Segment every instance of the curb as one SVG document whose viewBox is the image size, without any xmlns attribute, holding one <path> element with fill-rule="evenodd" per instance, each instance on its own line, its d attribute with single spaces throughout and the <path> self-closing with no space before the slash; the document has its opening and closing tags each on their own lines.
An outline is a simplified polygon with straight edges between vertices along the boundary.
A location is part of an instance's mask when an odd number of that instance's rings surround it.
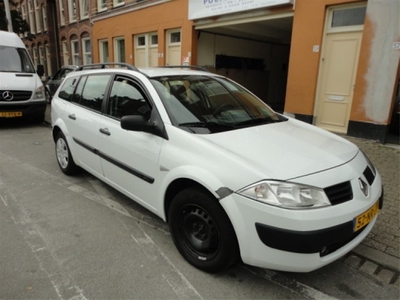
<svg viewBox="0 0 400 300">
<path fill-rule="evenodd" d="M 400 273 L 400 259 L 382 252 L 378 250 L 374 249 L 363 244 L 359 244 L 358 246 L 351 251 L 358 255 L 376 263 L 384 267 L 395 271 Z"/>
</svg>

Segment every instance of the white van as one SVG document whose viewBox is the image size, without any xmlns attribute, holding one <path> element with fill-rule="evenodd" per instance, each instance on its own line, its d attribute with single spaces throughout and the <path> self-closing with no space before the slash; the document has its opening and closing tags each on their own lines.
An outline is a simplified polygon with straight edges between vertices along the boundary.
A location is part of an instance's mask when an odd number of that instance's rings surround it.
<svg viewBox="0 0 400 300">
<path fill-rule="evenodd" d="M 44 70 L 42 65 L 37 65 L 38 69 L 36 74 L 34 66 L 23 42 L 15 33 L 0 31 L 0 119 L 7 118 L 31 118 L 38 121 L 44 121 L 46 107 L 45 90 L 39 76 L 43 76 Z"/>
</svg>

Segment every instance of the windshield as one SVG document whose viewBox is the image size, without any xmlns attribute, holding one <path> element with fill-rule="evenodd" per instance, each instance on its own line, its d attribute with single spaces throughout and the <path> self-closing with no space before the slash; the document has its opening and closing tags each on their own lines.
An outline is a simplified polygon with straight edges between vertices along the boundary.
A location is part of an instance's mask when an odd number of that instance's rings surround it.
<svg viewBox="0 0 400 300">
<path fill-rule="evenodd" d="M 188 75 L 190 76 L 174 76 L 153 78 L 152 82 L 159 94 L 172 121 L 173 125 L 177 126 L 195 133 L 210 133 L 237 129 L 245 127 L 278 122 L 281 120 L 276 113 L 263 102 L 241 87 L 228 79 L 216 77 L 200 76 Z"/>
<path fill-rule="evenodd" d="M 32 63 L 28 53 L 27 53 L 26 49 L 4 46 L 0 46 L 0 72 L 15 72 L 32 73 L 36 73 Z"/>
</svg>

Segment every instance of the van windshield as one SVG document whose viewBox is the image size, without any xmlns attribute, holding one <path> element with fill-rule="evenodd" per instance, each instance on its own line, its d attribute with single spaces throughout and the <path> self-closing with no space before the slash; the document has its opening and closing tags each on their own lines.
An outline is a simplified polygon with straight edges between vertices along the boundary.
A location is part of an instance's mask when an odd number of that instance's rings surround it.
<svg viewBox="0 0 400 300">
<path fill-rule="evenodd" d="M 0 72 L 8 72 L 31 73 L 35 73 L 35 70 L 28 53 L 26 50 L 27 49 L 4 46 L 0 46 Z"/>
</svg>

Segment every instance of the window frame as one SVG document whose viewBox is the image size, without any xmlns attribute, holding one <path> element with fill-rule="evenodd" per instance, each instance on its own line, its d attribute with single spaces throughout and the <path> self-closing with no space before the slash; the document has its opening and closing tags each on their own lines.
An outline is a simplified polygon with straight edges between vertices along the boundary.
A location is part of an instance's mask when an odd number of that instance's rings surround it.
<svg viewBox="0 0 400 300">
<path fill-rule="evenodd" d="M 106 0 L 97 0 L 97 11 L 99 12 L 106 11 L 108 8 L 108 1 Z"/>
<path fill-rule="evenodd" d="M 92 62 L 91 47 L 91 41 L 90 37 L 85 37 L 81 39 L 82 50 L 83 64 L 91 64 Z M 85 43 L 88 41 L 89 41 L 89 51 L 87 51 L 88 49 L 86 49 L 87 44 Z"/>
<path fill-rule="evenodd" d="M 99 55 L 100 63 L 104 63 L 109 62 L 109 44 L 108 39 L 103 39 L 99 40 Z M 105 58 L 104 54 L 104 49 L 107 49 L 107 55 L 106 59 L 103 58 Z"/>
</svg>

